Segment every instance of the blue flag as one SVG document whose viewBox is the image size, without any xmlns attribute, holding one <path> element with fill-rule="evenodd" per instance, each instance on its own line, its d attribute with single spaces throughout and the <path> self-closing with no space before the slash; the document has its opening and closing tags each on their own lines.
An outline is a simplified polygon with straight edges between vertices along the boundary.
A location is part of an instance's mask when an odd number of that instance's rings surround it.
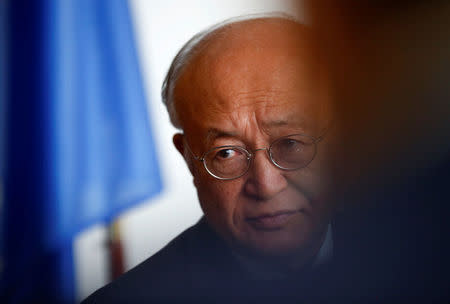
<svg viewBox="0 0 450 304">
<path fill-rule="evenodd" d="M 7 114 L 2 138 L 4 198 L 2 223 L 4 232 L 2 257 L 5 267 L 1 274 L 2 297 L 9 302 L 74 302 L 75 296 L 72 242 L 78 232 L 95 223 L 108 223 L 123 210 L 156 194 L 161 190 L 160 176 L 133 36 L 129 9 L 125 0 L 39 0 L 33 1 L 11 0 L 2 6 L 8 21 L 5 52 L 0 53 L 7 57 L 7 96 L 2 105 Z"/>
</svg>

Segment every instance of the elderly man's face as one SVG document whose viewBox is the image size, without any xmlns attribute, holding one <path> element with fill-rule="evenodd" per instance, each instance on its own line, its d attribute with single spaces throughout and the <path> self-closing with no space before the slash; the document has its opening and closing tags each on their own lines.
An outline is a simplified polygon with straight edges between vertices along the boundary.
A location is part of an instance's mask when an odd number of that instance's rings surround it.
<svg viewBox="0 0 450 304">
<path fill-rule="evenodd" d="M 330 119 L 323 85 L 308 63 L 308 57 L 304 49 L 305 43 L 296 31 L 296 25 L 284 21 L 282 22 L 249 24 L 236 27 L 221 37 L 213 40 L 188 66 L 179 79 L 174 93 L 177 111 L 185 135 L 175 135 L 174 140 L 176 146 L 184 155 L 192 173 L 202 208 L 208 221 L 215 230 L 236 249 L 243 249 L 266 255 L 286 255 L 319 245 L 328 223 L 327 189 L 327 136 L 317 146 L 317 152 L 313 161 L 305 168 L 293 171 L 284 171 L 273 165 L 265 151 L 257 151 L 249 171 L 239 178 L 225 181 L 214 178 L 206 171 L 201 162 L 194 159 L 191 153 L 187 152 L 186 142 L 195 156 L 199 156 L 214 147 L 232 145 L 244 147 L 249 151 L 267 147 L 279 137 L 299 133 L 319 137 L 328 125 Z"/>
</svg>

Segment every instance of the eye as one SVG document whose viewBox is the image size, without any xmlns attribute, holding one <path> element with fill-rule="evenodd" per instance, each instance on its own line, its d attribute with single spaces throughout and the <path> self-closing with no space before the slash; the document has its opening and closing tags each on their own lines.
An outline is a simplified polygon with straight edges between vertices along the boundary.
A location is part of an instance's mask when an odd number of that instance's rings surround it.
<svg viewBox="0 0 450 304">
<path fill-rule="evenodd" d="M 232 159 L 240 154 L 240 152 L 233 149 L 228 148 L 226 149 L 222 149 L 216 152 L 215 159 L 222 160 Z"/>
<path fill-rule="evenodd" d="M 287 152 L 298 152 L 303 148 L 304 144 L 304 143 L 298 140 L 291 138 L 287 138 L 280 140 L 280 142 L 278 143 L 280 150 Z"/>
<path fill-rule="evenodd" d="M 305 167 L 313 159 L 315 152 L 315 147 L 313 139 L 310 137 L 298 134 L 285 137 L 281 138 L 272 144 L 270 150 L 270 154 L 274 162 L 280 167 L 286 169 L 297 169 Z"/>
</svg>

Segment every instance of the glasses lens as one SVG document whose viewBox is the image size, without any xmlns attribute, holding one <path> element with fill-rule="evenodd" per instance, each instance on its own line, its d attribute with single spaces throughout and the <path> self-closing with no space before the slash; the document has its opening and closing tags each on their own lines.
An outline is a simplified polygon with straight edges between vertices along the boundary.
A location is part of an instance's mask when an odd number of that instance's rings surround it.
<svg viewBox="0 0 450 304">
<path fill-rule="evenodd" d="M 290 135 L 292 136 L 283 137 L 273 142 L 271 146 L 269 151 L 272 159 L 275 164 L 279 167 L 283 169 L 293 170 L 302 168 L 307 166 L 315 156 L 315 143 L 313 138 L 303 135 Z"/>
<path fill-rule="evenodd" d="M 208 171 L 214 176 L 219 178 L 228 179 L 235 178 L 240 176 L 246 172 L 250 164 L 250 160 L 248 152 L 244 149 L 240 147 L 232 146 L 223 146 L 215 148 L 207 153 L 204 158 L 205 166 Z"/>
</svg>

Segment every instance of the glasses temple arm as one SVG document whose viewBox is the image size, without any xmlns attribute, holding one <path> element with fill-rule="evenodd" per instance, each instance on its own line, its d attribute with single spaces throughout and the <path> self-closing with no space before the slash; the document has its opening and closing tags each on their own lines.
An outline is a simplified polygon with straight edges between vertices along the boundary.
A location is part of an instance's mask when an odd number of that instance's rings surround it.
<svg viewBox="0 0 450 304">
<path fill-rule="evenodd" d="M 194 158 L 195 159 L 199 161 L 203 162 L 203 158 L 201 158 L 195 155 L 191 149 L 187 141 L 184 136 L 183 134 L 183 140 L 187 149 L 189 152 Z"/>
<path fill-rule="evenodd" d="M 334 124 L 334 121 L 332 121 L 324 130 L 321 135 L 316 138 L 315 137 L 315 141 L 316 143 L 321 141 L 327 134 L 328 132 Z"/>
</svg>

